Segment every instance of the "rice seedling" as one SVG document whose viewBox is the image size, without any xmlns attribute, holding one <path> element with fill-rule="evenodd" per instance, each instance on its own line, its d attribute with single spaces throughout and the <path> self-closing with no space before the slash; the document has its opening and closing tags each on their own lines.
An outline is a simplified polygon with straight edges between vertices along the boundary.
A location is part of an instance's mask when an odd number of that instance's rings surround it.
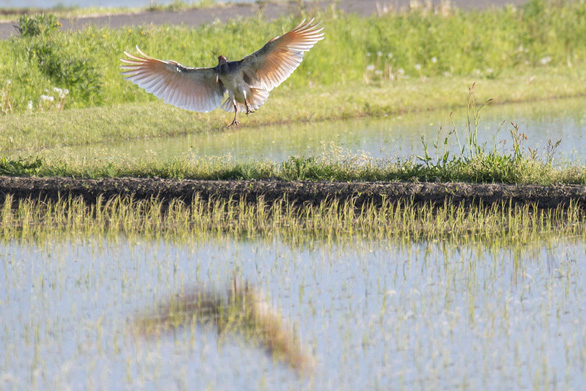
<svg viewBox="0 0 586 391">
<path fill-rule="evenodd" d="M 464 242 L 481 238 L 534 237 L 550 233 L 579 234 L 583 232 L 584 215 L 582 209 L 574 204 L 547 210 L 536 209 L 529 205 L 495 204 L 491 206 L 464 206 L 447 202 L 442 206 L 418 205 L 411 202 L 383 202 L 381 206 L 367 205 L 357 207 L 353 201 L 326 201 L 314 206 L 296 205 L 284 199 L 269 204 L 261 200 L 254 203 L 217 199 L 201 200 L 196 193 L 191 204 L 178 201 L 162 202 L 155 199 L 138 201 L 120 197 L 89 204 L 78 198 L 65 198 L 56 202 L 51 201 L 25 200 L 13 201 L 8 195 L 1 210 L 0 232 L 5 240 L 13 238 L 31 239 L 63 235 L 73 232 L 91 236 L 114 235 L 141 236 L 147 238 L 175 238 L 220 236 L 239 237 L 277 237 L 293 241 L 315 238 L 330 239 L 359 236 L 378 239 L 396 237 L 413 240 L 436 238 L 456 238 Z"/>
</svg>

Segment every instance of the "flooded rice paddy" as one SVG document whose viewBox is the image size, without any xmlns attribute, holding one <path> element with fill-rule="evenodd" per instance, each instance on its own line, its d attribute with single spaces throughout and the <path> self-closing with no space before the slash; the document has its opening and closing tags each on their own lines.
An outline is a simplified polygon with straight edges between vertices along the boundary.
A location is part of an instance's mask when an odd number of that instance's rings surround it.
<svg viewBox="0 0 586 391">
<path fill-rule="evenodd" d="M 308 240 L 294 244 L 282 239 L 210 237 L 203 239 L 189 236 L 178 240 L 147 240 L 139 236 L 84 237 L 73 234 L 57 240 L 10 240 L 2 242 L 0 273 L 0 386 L 3 390 L 86 389 L 341 390 L 374 389 L 580 389 L 586 380 L 585 243 L 583 235 L 569 237 L 537 236 L 531 240 L 413 241 L 397 239 L 371 240 L 351 236 L 332 240 Z M 298 358 L 274 357 L 264 340 L 250 338 L 242 327 L 224 331 L 189 314 L 161 332 L 143 333 L 138 326 L 170 302 L 201 288 L 229 291 L 235 280 L 250 284 L 272 312 Z M 298 371 L 294 360 L 301 360 L 307 371 Z"/>
<path fill-rule="evenodd" d="M 64 203 L 43 209 L 3 207 L 0 252 L 0 390 L 92 389 L 199 390 L 304 390 L 581 389 L 586 381 L 586 239 L 581 212 L 575 207 L 571 218 L 558 210 L 551 221 L 526 209 L 521 213 L 494 212 L 453 219 L 430 210 L 418 221 L 419 206 L 399 213 L 364 212 L 362 225 L 352 223 L 351 212 L 302 214 L 299 220 L 260 208 L 249 211 L 249 220 L 233 218 L 241 210 L 218 207 L 210 213 L 180 213 L 160 225 L 161 208 L 126 205 L 107 219 L 95 210 L 85 214 L 83 205 Z M 438 112 L 375 120 L 290 125 L 186 136 L 167 140 L 146 140 L 119 146 L 102 146 L 100 152 L 116 156 L 122 149 L 139 156 L 150 149 L 163 159 L 191 152 L 202 156 L 231 154 L 241 158 L 283 160 L 294 154 L 312 155 L 327 139 L 352 151 L 364 151 L 376 157 L 398 157 L 421 153 L 420 135 L 434 139 L 440 126 L 451 130 L 448 114 L 438 120 Z M 509 136 L 503 120 L 518 122 L 531 148 L 544 146 L 548 139 L 562 139 L 559 152 L 566 159 L 583 160 L 585 118 L 584 99 L 491 107 L 482 112 L 478 138 L 489 143 Z M 70 154 L 91 154 L 93 149 L 76 147 Z M 427 225 L 431 235 L 412 234 Z M 456 121 L 461 124 L 466 112 L 455 112 Z M 396 216 L 413 225 L 394 224 Z M 567 226 L 556 233 L 556 224 Z M 363 235 L 369 228 L 376 235 Z"/>
<path fill-rule="evenodd" d="M 199 156 L 230 156 L 239 160 L 262 160 L 283 161 L 292 156 L 316 156 L 323 152 L 324 144 L 331 144 L 353 153 L 365 153 L 375 158 L 405 159 L 413 155 L 423 155 L 422 136 L 428 141 L 430 154 L 435 158 L 433 143 L 439 140 L 442 149 L 445 136 L 456 126 L 461 144 L 465 144 L 466 126 L 468 114 L 465 108 L 453 111 L 453 123 L 448 110 L 442 110 L 371 119 L 365 118 L 343 121 L 331 121 L 312 123 L 299 123 L 248 129 L 243 127 L 223 132 L 207 132 L 176 137 L 139 140 L 94 146 L 73 147 L 57 151 L 58 155 L 96 156 L 114 161 L 123 157 L 141 157 L 146 153 L 162 160 L 169 160 L 185 154 Z M 549 140 L 561 142 L 555 153 L 556 162 L 585 161 L 582 151 L 586 149 L 586 98 L 577 98 L 510 105 L 488 105 L 479 112 L 478 140 L 489 148 L 512 149 L 511 122 L 519 126 L 519 131 L 527 136 L 525 145 L 544 154 Z M 459 147 L 455 136 L 451 136 L 447 148 L 453 154 L 458 152 Z M 262 111 L 254 115 L 262 115 Z"/>
</svg>

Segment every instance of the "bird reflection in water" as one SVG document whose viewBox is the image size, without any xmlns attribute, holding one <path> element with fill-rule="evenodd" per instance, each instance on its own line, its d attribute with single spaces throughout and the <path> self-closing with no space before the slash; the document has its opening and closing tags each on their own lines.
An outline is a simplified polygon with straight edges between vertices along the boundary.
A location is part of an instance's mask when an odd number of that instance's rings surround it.
<svg viewBox="0 0 586 391">
<path fill-rule="evenodd" d="M 176 294 L 166 301 L 158 305 L 155 310 L 137 317 L 134 323 L 136 333 L 145 337 L 170 333 L 193 324 L 205 325 L 212 324 L 217 330 L 220 337 L 235 334 L 242 335 L 246 341 L 254 345 L 263 347 L 273 358 L 286 364 L 295 370 L 301 375 L 311 374 L 315 363 L 313 356 L 302 347 L 291 328 L 270 305 L 258 289 L 246 282 L 241 284 L 235 277 L 226 289 L 194 289 L 189 292 Z"/>
</svg>

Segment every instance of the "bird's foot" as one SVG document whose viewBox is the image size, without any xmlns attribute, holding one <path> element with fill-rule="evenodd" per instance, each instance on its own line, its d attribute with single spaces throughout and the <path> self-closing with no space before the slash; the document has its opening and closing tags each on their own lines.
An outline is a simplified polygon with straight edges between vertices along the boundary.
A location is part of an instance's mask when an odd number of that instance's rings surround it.
<svg viewBox="0 0 586 391">
<path fill-rule="evenodd" d="M 231 127 L 240 125 L 240 121 L 239 121 L 235 119 L 234 119 L 232 123 L 228 126 L 228 128 L 232 128 Z"/>
</svg>

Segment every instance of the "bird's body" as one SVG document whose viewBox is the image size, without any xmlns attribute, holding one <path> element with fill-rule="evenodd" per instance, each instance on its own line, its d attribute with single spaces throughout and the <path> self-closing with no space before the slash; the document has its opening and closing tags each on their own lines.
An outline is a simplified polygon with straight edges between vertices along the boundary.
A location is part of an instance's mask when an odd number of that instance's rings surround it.
<svg viewBox="0 0 586 391">
<path fill-rule="evenodd" d="M 170 104 L 192 111 L 208 112 L 220 107 L 226 111 L 235 113 L 234 120 L 230 126 L 238 124 L 237 117 L 238 112 L 250 113 L 263 105 L 267 99 L 271 90 L 286 80 L 302 61 L 304 53 L 323 37 L 322 29 L 311 21 L 307 22 L 303 21 L 291 31 L 281 36 L 273 38 L 258 51 L 238 61 L 228 61 L 225 56 L 218 56 L 218 66 L 211 68 L 198 68 L 186 67 L 172 60 L 163 61 L 147 56 L 137 48 L 140 57 L 124 52 L 130 59 L 121 59 L 126 64 L 120 67 L 125 70 L 126 79 L 131 81 Z M 223 97 L 228 92 L 228 98 L 222 103 Z"/>
</svg>

